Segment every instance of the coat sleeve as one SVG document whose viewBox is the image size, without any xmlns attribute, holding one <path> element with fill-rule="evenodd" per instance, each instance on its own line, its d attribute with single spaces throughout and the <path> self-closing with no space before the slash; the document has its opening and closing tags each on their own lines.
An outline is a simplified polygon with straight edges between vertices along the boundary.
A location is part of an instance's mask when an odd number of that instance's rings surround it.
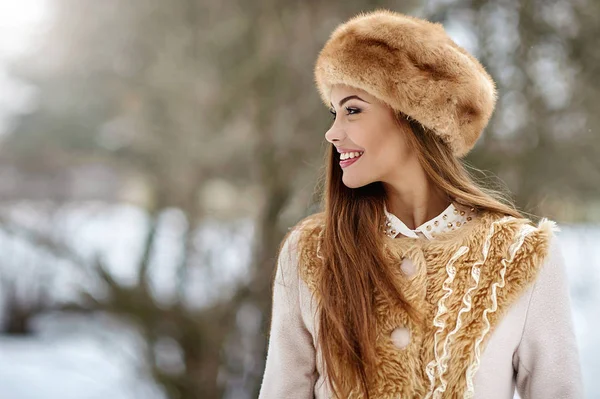
<svg viewBox="0 0 600 399">
<path fill-rule="evenodd" d="M 550 243 L 549 252 L 534 284 L 531 294 L 521 340 L 513 359 L 516 375 L 516 386 L 519 396 L 523 399 L 541 399 L 545 398 L 562 399 L 579 399 L 584 397 L 579 353 L 575 335 L 564 257 L 560 248 L 557 238 L 553 236 Z"/>
<path fill-rule="evenodd" d="M 265 368 L 258 399 L 279 399 L 284 398 L 305 399 L 314 398 L 314 386 L 318 375 L 316 370 L 315 349 L 312 336 L 303 318 L 302 294 L 306 294 L 308 289 L 303 280 L 300 279 L 297 270 L 298 255 L 297 250 L 297 242 L 299 231 L 295 230 L 288 237 L 283 245 L 278 258 L 272 292 L 272 311 L 269 338 Z"/>
</svg>

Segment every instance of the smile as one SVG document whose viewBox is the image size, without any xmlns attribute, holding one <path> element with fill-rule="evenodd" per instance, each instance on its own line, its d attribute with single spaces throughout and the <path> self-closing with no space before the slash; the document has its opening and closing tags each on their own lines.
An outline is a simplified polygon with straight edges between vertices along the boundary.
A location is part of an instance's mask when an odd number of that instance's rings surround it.
<svg viewBox="0 0 600 399">
<path fill-rule="evenodd" d="M 353 158 L 342 159 L 339 163 L 342 168 L 345 168 L 351 165 L 356 162 L 359 158 L 361 158 L 363 153 L 358 153 L 358 156 L 354 156 Z"/>
</svg>

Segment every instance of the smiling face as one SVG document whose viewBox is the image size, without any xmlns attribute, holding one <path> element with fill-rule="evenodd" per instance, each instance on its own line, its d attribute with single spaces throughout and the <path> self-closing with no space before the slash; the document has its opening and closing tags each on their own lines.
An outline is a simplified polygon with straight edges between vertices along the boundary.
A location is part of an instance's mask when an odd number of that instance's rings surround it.
<svg viewBox="0 0 600 399">
<path fill-rule="evenodd" d="M 331 92 L 331 111 L 334 116 L 334 122 L 325 135 L 326 140 L 336 146 L 339 152 L 363 152 L 354 162 L 342 161 L 343 183 L 350 188 L 357 188 L 377 181 L 390 182 L 404 176 L 418 165 L 418 160 L 408 142 L 407 135 L 411 133 L 408 123 L 402 120 L 398 122 L 395 117 L 392 108 L 363 90 L 343 85 L 334 85 Z"/>
</svg>

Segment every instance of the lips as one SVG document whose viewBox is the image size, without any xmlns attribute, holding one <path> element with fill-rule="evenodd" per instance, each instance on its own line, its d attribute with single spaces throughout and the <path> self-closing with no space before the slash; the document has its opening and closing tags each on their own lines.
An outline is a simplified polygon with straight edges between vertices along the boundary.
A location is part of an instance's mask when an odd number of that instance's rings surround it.
<svg viewBox="0 0 600 399">
<path fill-rule="evenodd" d="M 345 160 L 341 160 L 339 163 L 342 168 L 345 168 L 351 165 L 360 159 L 364 154 L 357 157 Z"/>
</svg>

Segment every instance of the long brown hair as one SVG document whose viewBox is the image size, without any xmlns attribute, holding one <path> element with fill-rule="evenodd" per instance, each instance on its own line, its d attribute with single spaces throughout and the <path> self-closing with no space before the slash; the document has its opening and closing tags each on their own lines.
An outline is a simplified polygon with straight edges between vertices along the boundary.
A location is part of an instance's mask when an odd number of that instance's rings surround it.
<svg viewBox="0 0 600 399">
<path fill-rule="evenodd" d="M 318 343 L 334 396 L 347 398 L 352 388 L 356 388 L 368 399 L 368 382 L 376 361 L 375 343 L 374 292 L 380 292 L 404 308 L 409 316 L 418 323 L 423 323 L 422 316 L 411 305 L 396 285 L 384 256 L 382 227 L 385 220 L 384 205 L 386 195 L 382 182 L 375 182 L 352 190 L 343 184 L 338 152 L 332 144 L 325 156 L 325 173 L 320 182 L 324 188 L 321 200 L 325 222 L 320 248 L 324 263 L 324 270 L 317 284 L 320 302 Z M 433 184 L 455 201 L 468 206 L 498 212 L 516 217 L 523 217 L 507 197 L 498 191 L 480 187 L 460 159 L 456 158 L 440 137 L 414 120 L 401 113 L 394 113 L 399 124 L 408 122 L 411 134 L 407 134 L 408 143 L 417 154 L 420 163 Z"/>
</svg>

